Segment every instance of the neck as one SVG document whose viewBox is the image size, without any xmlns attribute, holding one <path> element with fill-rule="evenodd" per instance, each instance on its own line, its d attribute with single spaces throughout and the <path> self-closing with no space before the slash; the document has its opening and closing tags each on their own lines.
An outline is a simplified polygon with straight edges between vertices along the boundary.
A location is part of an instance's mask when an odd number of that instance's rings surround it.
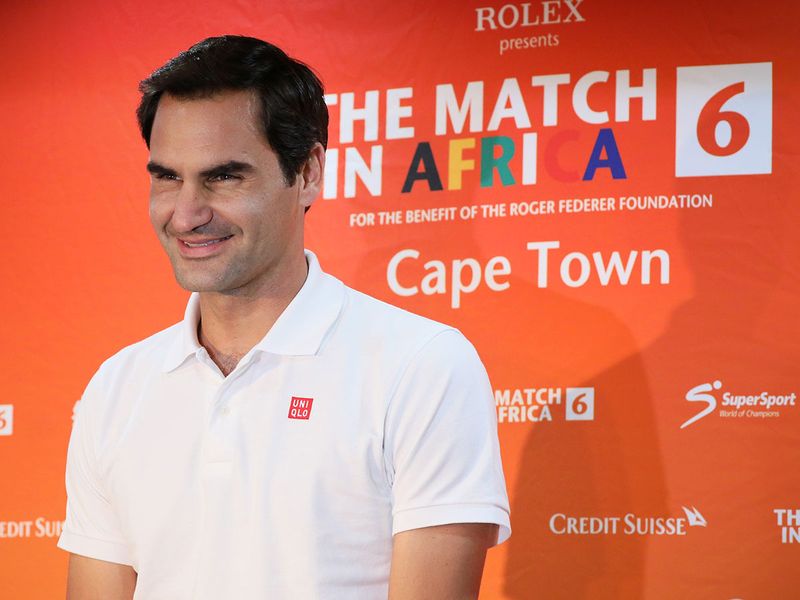
<svg viewBox="0 0 800 600">
<path fill-rule="evenodd" d="M 241 358 L 255 346 L 269 331 L 282 313 L 299 291 L 306 279 L 308 268 L 304 257 L 301 253 L 299 259 L 276 275 L 270 285 L 264 285 L 258 290 L 234 294 L 207 292 L 200 293 L 200 321 L 198 325 L 198 340 L 226 377 L 235 368 Z"/>
</svg>

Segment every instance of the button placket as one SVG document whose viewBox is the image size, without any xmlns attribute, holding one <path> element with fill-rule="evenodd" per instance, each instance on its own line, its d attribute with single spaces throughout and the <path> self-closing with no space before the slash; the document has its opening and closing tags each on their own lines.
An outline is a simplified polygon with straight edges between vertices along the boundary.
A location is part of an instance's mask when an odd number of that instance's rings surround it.
<svg viewBox="0 0 800 600">
<path fill-rule="evenodd" d="M 214 395 L 210 410 L 206 460 L 209 463 L 225 462 L 230 463 L 234 458 L 233 454 L 235 445 L 233 438 L 236 428 L 236 422 L 231 416 L 235 411 L 234 403 L 238 394 L 242 377 L 249 369 L 253 361 L 247 356 L 243 358 L 246 362 L 241 363 L 229 376 L 222 381 Z"/>
<path fill-rule="evenodd" d="M 213 408 L 218 414 L 225 416 L 229 415 L 233 410 L 231 406 L 232 399 L 235 394 L 234 390 L 238 385 L 242 376 L 249 368 L 253 361 L 250 359 L 249 355 L 245 355 L 241 361 L 246 361 L 239 364 L 224 380 L 217 392 L 215 396 Z"/>
</svg>

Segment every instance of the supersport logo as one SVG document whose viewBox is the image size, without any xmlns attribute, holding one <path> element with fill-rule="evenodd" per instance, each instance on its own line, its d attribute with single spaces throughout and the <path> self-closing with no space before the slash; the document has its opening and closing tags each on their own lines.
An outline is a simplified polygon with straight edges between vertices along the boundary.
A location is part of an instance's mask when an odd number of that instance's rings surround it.
<svg viewBox="0 0 800 600">
<path fill-rule="evenodd" d="M 683 429 L 714 411 L 717 404 L 716 397 L 707 392 L 721 389 L 722 385 L 721 381 L 716 380 L 712 383 L 704 383 L 690 389 L 685 396 L 686 400 L 692 402 L 704 402 L 708 405 L 697 414 L 686 421 L 679 428 Z"/>
</svg>

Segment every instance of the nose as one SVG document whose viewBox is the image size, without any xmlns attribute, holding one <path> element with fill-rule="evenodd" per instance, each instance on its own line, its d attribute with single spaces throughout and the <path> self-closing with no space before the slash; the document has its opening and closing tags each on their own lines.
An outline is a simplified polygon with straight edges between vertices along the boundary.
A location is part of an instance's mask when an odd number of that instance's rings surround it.
<svg viewBox="0 0 800 600">
<path fill-rule="evenodd" d="M 210 222 L 213 216 L 213 211 L 201 187 L 185 181 L 176 197 L 170 224 L 172 230 L 177 234 L 190 232 Z"/>
</svg>

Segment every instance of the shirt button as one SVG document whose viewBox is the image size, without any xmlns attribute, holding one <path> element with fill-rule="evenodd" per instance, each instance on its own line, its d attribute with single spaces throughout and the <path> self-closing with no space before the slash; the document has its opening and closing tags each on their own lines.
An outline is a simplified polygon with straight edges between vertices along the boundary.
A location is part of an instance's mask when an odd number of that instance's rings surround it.
<svg viewBox="0 0 800 600">
<path fill-rule="evenodd" d="M 220 411 L 223 416 L 225 416 L 229 415 L 230 411 L 230 409 L 228 406 L 224 406 Z"/>
</svg>

